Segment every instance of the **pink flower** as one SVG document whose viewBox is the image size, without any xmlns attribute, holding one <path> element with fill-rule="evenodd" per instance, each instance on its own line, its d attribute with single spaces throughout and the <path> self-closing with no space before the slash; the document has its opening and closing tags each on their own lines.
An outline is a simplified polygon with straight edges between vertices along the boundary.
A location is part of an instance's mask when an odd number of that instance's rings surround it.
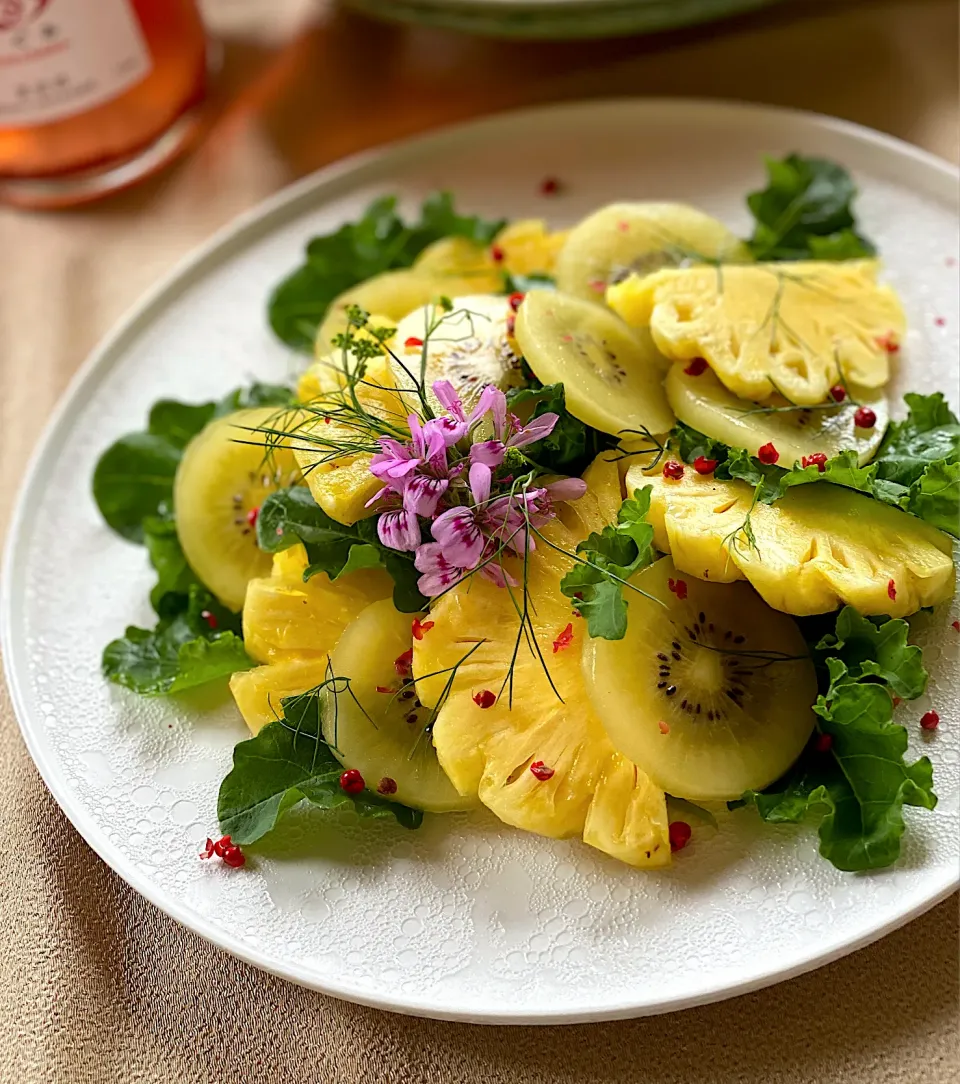
<svg viewBox="0 0 960 1084">
<path fill-rule="evenodd" d="M 378 535 L 383 545 L 393 549 L 404 551 L 415 551 L 422 542 L 420 526 L 414 511 L 404 508 L 399 510 L 385 512 L 380 515 L 377 523 Z"/>
<path fill-rule="evenodd" d="M 421 545 L 417 550 L 414 561 L 416 569 L 422 573 L 418 580 L 418 587 L 421 593 L 428 597 L 434 597 L 455 584 L 463 577 L 463 570 L 451 564 L 444 555 L 440 544 L 434 542 Z"/>
</svg>

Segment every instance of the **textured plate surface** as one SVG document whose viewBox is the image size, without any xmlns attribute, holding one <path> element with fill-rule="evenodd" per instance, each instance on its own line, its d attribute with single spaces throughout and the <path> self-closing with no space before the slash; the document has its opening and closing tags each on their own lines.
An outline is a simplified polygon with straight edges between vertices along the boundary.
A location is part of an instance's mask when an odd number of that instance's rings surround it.
<svg viewBox="0 0 960 1084">
<path fill-rule="evenodd" d="M 297 363 L 266 329 L 264 303 L 272 284 L 298 261 L 305 238 L 356 214 L 373 195 L 396 191 L 408 209 L 437 186 L 455 190 L 462 207 L 494 216 L 545 216 L 565 224 L 610 199 L 630 197 L 688 199 L 745 233 L 744 194 L 761 183 L 763 153 L 816 152 L 847 164 L 863 189 L 859 207 L 864 231 L 877 241 L 906 306 L 910 330 L 892 391 L 958 389 L 957 181 L 953 169 L 904 144 L 837 121 L 763 108 L 679 101 L 623 101 L 572 105 L 493 118 L 345 163 L 290 188 L 222 232 L 145 299 L 90 359 L 56 414 L 31 467 L 10 536 L 3 587 L 3 647 L 15 704 L 29 748 L 52 792 L 89 843 L 126 881 L 175 918 L 231 952 L 263 968 L 338 996 L 405 1012 L 491 1022 L 549 1022 L 610 1018 L 663 1011 L 742 992 L 827 962 L 903 923 L 945 896 L 958 882 L 960 767 L 956 603 L 916 622 L 933 680 L 926 698 L 901 708 L 915 755 L 925 750 L 934 761 L 940 804 L 933 813 L 910 809 L 904 855 L 895 870 L 860 876 L 843 875 L 818 858 L 813 830 L 764 827 L 745 809 L 725 818 L 715 839 L 696 839 L 667 873 L 640 873 L 577 843 L 544 840 L 508 829 L 484 814 L 428 817 L 419 833 L 380 825 L 360 830 L 346 816 L 338 827 L 301 813 L 240 872 L 196 859 L 200 843 L 215 830 L 216 788 L 245 729 L 231 706 L 142 699 L 103 682 L 98 673 L 101 647 L 129 623 L 150 624 L 145 552 L 111 535 L 99 520 L 88 487 L 97 454 L 117 436 L 142 425 L 148 406 L 161 396 L 206 400 L 251 377 L 284 378 Z M 944 720 L 937 733 L 923 734 L 916 721 L 933 704 Z M 563 179 L 563 195 L 541 198 L 537 183 L 547 175 Z"/>
</svg>

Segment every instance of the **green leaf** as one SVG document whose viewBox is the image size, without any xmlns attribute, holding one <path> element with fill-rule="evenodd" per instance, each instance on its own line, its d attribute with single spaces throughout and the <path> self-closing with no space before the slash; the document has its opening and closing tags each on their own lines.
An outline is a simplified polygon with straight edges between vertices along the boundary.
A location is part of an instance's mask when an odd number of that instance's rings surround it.
<svg viewBox="0 0 960 1084">
<path fill-rule="evenodd" d="M 294 399 L 294 392 L 289 386 L 255 382 L 250 385 L 236 389 L 223 398 L 216 406 L 216 417 L 221 417 L 239 410 L 267 406 L 288 406 Z"/>
<path fill-rule="evenodd" d="M 145 432 L 128 434 L 117 441 L 100 457 L 93 475 L 93 494 L 103 518 L 112 529 L 130 541 L 142 543 L 144 539 L 143 521 L 148 517 L 162 515 L 172 504 L 173 481 L 181 455 L 181 447 L 164 437 Z"/>
<path fill-rule="evenodd" d="M 856 189 L 848 172 L 842 167 L 828 160 L 792 154 L 781 160 L 767 158 L 768 186 L 747 196 L 747 204 L 755 220 L 754 234 L 747 244 L 757 260 L 847 259 L 873 255 L 875 247 L 856 232 L 856 224 L 851 208 Z"/>
<path fill-rule="evenodd" d="M 911 486 L 907 510 L 936 527 L 956 537 L 960 537 L 960 463 L 941 461 L 929 465 L 919 479 Z"/>
<path fill-rule="evenodd" d="M 416 828 L 422 823 L 422 812 L 386 800 L 366 790 L 357 795 L 347 794 L 338 784 L 343 769 L 322 737 L 322 698 L 318 689 L 306 693 L 282 701 L 283 718 L 267 725 L 253 738 L 240 743 L 234 749 L 232 770 L 221 783 L 218 799 L 218 814 L 221 830 L 239 844 L 253 843 L 272 829 L 284 811 L 305 799 L 315 806 L 328 810 L 351 804 L 362 817 L 394 817 L 403 827 Z"/>
<path fill-rule="evenodd" d="M 504 293 L 511 294 L 516 292 L 525 293 L 533 289 L 540 289 L 555 290 L 557 285 L 554 277 L 544 272 L 535 272 L 527 275 L 516 273 L 504 272 Z"/>
<path fill-rule="evenodd" d="M 889 694 L 878 684 L 850 683 L 831 688 L 829 698 L 820 697 L 815 709 L 821 717 L 821 729 L 833 738 L 832 756 L 842 773 L 828 779 L 810 795 L 810 804 L 825 803 L 829 810 L 820 825 L 821 854 L 842 870 L 883 868 L 897 859 L 904 827 L 902 808 L 905 803 L 932 809 L 937 802 L 932 790 L 932 766 L 926 756 L 909 765 L 904 761 L 908 739 L 905 728 L 891 722 L 892 706 Z"/>
<path fill-rule="evenodd" d="M 507 222 L 503 219 L 486 220 L 478 216 L 459 215 L 455 209 L 452 194 L 446 191 L 432 193 L 422 204 L 420 221 L 412 227 L 404 249 L 404 258 L 412 261 L 426 246 L 443 237 L 463 237 L 481 246 L 489 245 Z"/>
<path fill-rule="evenodd" d="M 190 587 L 200 585 L 186 559 L 179 541 L 173 516 L 169 514 L 165 516 L 150 516 L 143 521 L 144 539 L 151 563 L 158 575 L 158 580 L 150 595 L 151 604 L 160 617 L 172 616 L 188 607 Z"/>
<path fill-rule="evenodd" d="M 715 477 L 740 479 L 755 487 L 757 500 L 763 503 L 772 503 L 782 495 L 781 481 L 785 472 L 777 466 L 763 463 L 749 455 L 744 448 L 730 448 L 725 462 L 715 472 Z"/>
<path fill-rule="evenodd" d="M 826 236 L 808 235 L 806 239 L 810 255 L 814 260 L 837 261 L 860 258 L 873 254 L 873 246 L 851 229 L 844 229 Z"/>
<path fill-rule="evenodd" d="M 574 597 L 574 605 L 583 618 L 587 620 L 588 633 L 591 637 L 612 640 L 620 640 L 625 636 L 627 629 L 628 603 L 624 598 L 621 586 L 611 580 L 601 578 L 597 583 L 580 592 L 585 596 L 581 599 Z"/>
<path fill-rule="evenodd" d="M 910 410 L 905 421 L 890 423 L 876 458 L 879 477 L 909 487 L 921 477 L 927 467 L 937 461 L 960 462 L 960 424 L 941 393 L 924 396 L 909 392 L 904 398 Z"/>
<path fill-rule="evenodd" d="M 679 421 L 669 435 L 670 442 L 684 462 L 691 463 L 698 457 L 717 460 L 719 465 L 724 463 L 731 449 L 726 444 L 709 437 Z"/>
<path fill-rule="evenodd" d="M 417 585 L 420 573 L 416 570 L 412 557 L 402 553 L 381 547 L 381 554 L 385 566 L 394 581 L 393 603 L 397 610 L 404 613 L 416 613 L 426 609 L 429 601 L 419 590 Z"/>
<path fill-rule="evenodd" d="M 382 557 L 377 547 L 369 544 L 352 545 L 346 564 L 341 568 L 340 576 L 361 570 L 384 567 Z"/>
<path fill-rule="evenodd" d="M 826 461 L 822 472 L 814 465 L 805 468 L 801 467 L 790 470 L 781 478 L 780 487 L 783 492 L 792 485 L 821 481 L 829 482 L 869 493 L 873 491 L 877 470 L 874 464 L 862 467 L 859 465 L 857 452 L 849 449 Z"/>
<path fill-rule="evenodd" d="M 334 521 L 317 504 L 307 486 L 295 486 L 272 493 L 261 506 L 257 522 L 257 539 L 259 547 L 269 553 L 278 552 L 300 542 L 304 543 L 308 560 L 304 580 L 323 571 L 333 580 L 346 573 L 361 568 L 383 566 L 395 581 L 394 603 L 403 612 L 418 612 L 426 607 L 427 601 L 416 587 L 418 575 L 411 556 L 384 547 L 379 539 L 374 518 L 363 519 L 350 526 Z"/>
<path fill-rule="evenodd" d="M 181 450 L 212 420 L 216 412 L 216 405 L 212 403 L 188 404 L 173 400 L 159 400 L 152 407 L 148 416 L 148 432 L 155 436 L 164 438 Z"/>
<path fill-rule="evenodd" d="M 601 533 L 593 532 L 577 546 L 577 553 L 590 563 L 578 563 L 565 575 L 560 584 L 561 592 L 572 599 L 572 605 L 588 620 L 588 632 L 591 637 L 622 640 L 627 628 L 627 602 L 623 595 L 623 582 L 654 560 L 653 528 L 646 520 L 653 488 L 649 486 L 635 491 L 633 498 L 624 501 L 619 511 L 617 524 L 604 527 Z"/>
<path fill-rule="evenodd" d="M 951 534 L 960 538 L 960 448 L 953 433 L 955 422 L 940 393 L 933 396 L 906 395 L 912 411 L 906 422 L 895 424 L 873 462 L 861 468 L 856 451 L 849 449 L 826 461 L 823 472 L 816 466 L 786 468 L 761 463 L 744 449 L 727 446 L 679 423 L 670 434 L 671 443 L 683 460 L 688 463 L 700 455 L 717 460 L 716 479 L 738 478 L 755 487 L 757 502 L 771 504 L 782 498 L 791 486 L 823 482 L 854 489 L 887 504 L 898 507 Z M 948 450 L 949 458 L 934 461 L 925 457 Z"/>
<path fill-rule="evenodd" d="M 181 644 L 177 653 L 177 670 L 171 684 L 165 691 L 170 694 L 175 694 L 231 675 L 236 672 L 249 669 L 257 664 L 246 655 L 243 640 L 233 632 L 227 631 L 214 638 L 199 637 Z"/>
<path fill-rule="evenodd" d="M 429 196 L 422 204 L 419 221 L 408 225 L 397 214 L 395 197 L 382 197 L 372 202 L 358 221 L 343 225 L 331 234 L 314 237 L 307 245 L 305 262 L 276 287 L 269 302 L 269 324 L 280 339 L 294 348 L 312 353 L 317 330 L 331 302 L 341 293 L 365 279 L 389 270 L 410 267 L 426 246 L 445 236 L 464 237 L 480 245 L 487 245 L 504 223 L 456 213 L 450 193 L 440 192 Z"/>
<path fill-rule="evenodd" d="M 810 811 L 819 816 L 820 853 L 842 871 L 855 871 L 885 867 L 898 860 L 904 827 L 903 805 L 917 805 L 932 810 L 937 800 L 932 788 L 932 767 L 927 757 L 906 763 L 907 731 L 892 721 L 892 692 L 912 698 L 922 693 L 926 680 L 919 649 L 906 644 L 907 623 L 898 619 L 872 623 L 848 607 L 839 613 L 834 633 L 824 636 L 814 650 L 831 654 L 824 660 L 830 680 L 826 692 L 818 697 L 814 710 L 820 718 L 820 731 L 831 738 L 830 750 L 821 752 L 813 742 L 785 778 L 763 793 L 750 792 L 734 805 L 754 802 L 762 819 L 774 822 L 797 822 Z"/>
<path fill-rule="evenodd" d="M 928 676 L 922 664 L 922 653 L 919 647 L 908 644 L 909 626 L 904 619 L 889 619 L 879 622 L 863 617 L 853 606 L 845 606 L 837 616 L 835 631 L 823 637 L 815 646 L 816 651 L 826 653 L 842 662 L 849 680 L 857 681 L 864 677 L 875 677 L 888 684 L 895 694 L 905 699 L 914 699 L 923 694 Z"/>
<path fill-rule="evenodd" d="M 179 691 L 223 677 L 256 665 L 245 655 L 239 633 L 239 618 L 223 608 L 200 586 L 192 586 L 189 591 L 187 608 L 177 613 L 161 619 L 153 630 L 128 627 L 123 637 L 111 642 L 104 651 L 102 665 L 104 677 L 144 695 L 158 695 Z"/>
</svg>

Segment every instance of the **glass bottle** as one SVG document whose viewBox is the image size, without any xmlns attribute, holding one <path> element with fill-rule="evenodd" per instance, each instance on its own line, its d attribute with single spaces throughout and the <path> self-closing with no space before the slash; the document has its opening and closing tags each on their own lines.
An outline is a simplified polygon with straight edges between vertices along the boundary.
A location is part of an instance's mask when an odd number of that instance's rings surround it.
<svg viewBox="0 0 960 1084">
<path fill-rule="evenodd" d="M 204 95 L 206 78 L 206 38 L 195 0 L 0 0 L 0 198 L 27 207 L 58 207 L 84 202 L 128 185 L 157 170 L 185 147 L 196 120 L 197 108 Z"/>
</svg>

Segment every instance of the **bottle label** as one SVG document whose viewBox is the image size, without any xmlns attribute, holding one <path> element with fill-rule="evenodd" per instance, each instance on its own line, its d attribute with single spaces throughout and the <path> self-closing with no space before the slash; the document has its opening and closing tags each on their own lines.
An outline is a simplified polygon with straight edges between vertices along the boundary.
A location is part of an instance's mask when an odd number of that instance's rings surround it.
<svg viewBox="0 0 960 1084">
<path fill-rule="evenodd" d="M 0 128 L 18 128 L 52 123 L 86 111 L 114 99 L 149 74 L 152 66 L 149 48 L 129 0 L 0 0 Z"/>
</svg>

